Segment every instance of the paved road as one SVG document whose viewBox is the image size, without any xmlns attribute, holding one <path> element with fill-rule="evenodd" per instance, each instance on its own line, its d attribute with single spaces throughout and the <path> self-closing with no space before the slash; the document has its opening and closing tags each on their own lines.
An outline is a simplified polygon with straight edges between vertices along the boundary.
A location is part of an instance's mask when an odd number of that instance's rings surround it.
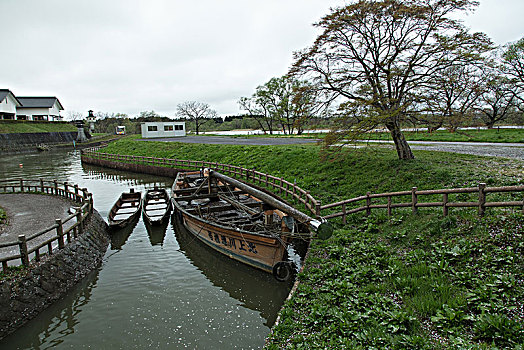
<svg viewBox="0 0 524 350">
<path fill-rule="evenodd" d="M 287 145 L 294 144 L 315 143 L 319 140 L 302 138 L 273 138 L 251 137 L 242 138 L 238 137 L 208 136 L 184 136 L 186 137 L 172 138 L 141 139 L 138 141 L 149 141 L 172 142 L 192 143 L 215 144 L 240 145 Z"/>
<path fill-rule="evenodd" d="M 74 206 L 72 203 L 64 199 L 57 197 L 45 195 L 29 194 L 17 194 L 0 194 L 0 205 L 6 210 L 9 222 L 8 226 L 3 228 L 0 232 L 0 243 L 17 242 L 19 235 L 24 235 L 29 236 L 55 224 L 55 219 L 65 219 L 68 215 L 68 209 Z M 28 247 L 35 245 L 54 235 L 57 232 L 53 231 L 48 234 L 42 236 L 28 243 Z M 11 248 L 0 248 L 0 256 L 10 255 L 18 253 L 18 246 Z"/>
<path fill-rule="evenodd" d="M 524 144 L 520 143 L 489 143 L 467 142 L 443 142 L 421 141 L 408 141 L 413 150 L 423 150 L 440 151 L 485 156 L 493 156 L 524 160 Z M 155 141 L 170 142 L 196 143 L 213 144 L 246 145 L 272 145 L 309 144 L 317 143 L 319 140 L 315 139 L 297 138 L 269 138 L 251 137 L 241 138 L 218 136 L 188 136 L 180 138 L 164 138 L 154 139 Z M 392 141 L 365 141 L 372 143 L 392 143 Z M 144 142 L 152 139 L 140 139 Z"/>
</svg>

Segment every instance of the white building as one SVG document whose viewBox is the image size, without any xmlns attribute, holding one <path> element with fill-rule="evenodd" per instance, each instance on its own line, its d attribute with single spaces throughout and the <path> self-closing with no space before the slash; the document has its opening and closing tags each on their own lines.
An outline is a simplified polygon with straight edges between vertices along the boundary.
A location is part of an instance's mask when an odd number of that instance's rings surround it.
<svg viewBox="0 0 524 350">
<path fill-rule="evenodd" d="M 22 106 L 17 108 L 17 120 L 35 120 L 58 121 L 62 120 L 64 118 L 59 113 L 64 109 L 59 100 L 55 97 L 17 97 Z"/>
<path fill-rule="evenodd" d="M 0 89 L 0 120 L 5 119 L 16 119 L 16 112 L 18 107 L 22 106 L 20 102 L 10 90 L 6 89 Z"/>
<path fill-rule="evenodd" d="M 173 122 L 146 122 L 141 124 L 141 134 L 143 138 L 149 138 L 172 137 L 182 137 L 186 135 L 185 122 Z"/>
</svg>

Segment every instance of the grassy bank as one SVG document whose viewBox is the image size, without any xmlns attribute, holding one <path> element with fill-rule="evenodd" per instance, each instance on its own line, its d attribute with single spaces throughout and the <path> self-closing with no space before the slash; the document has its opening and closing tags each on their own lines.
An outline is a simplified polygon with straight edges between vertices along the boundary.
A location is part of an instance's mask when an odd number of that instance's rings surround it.
<svg viewBox="0 0 524 350">
<path fill-rule="evenodd" d="M 509 211 L 490 210 L 485 218 L 476 217 L 474 210 L 453 210 L 449 218 L 441 218 L 440 212 L 421 210 L 417 216 L 399 210 L 392 219 L 379 212 L 368 218 L 358 215 L 352 216 L 346 226 L 335 223 L 338 227 L 333 238 L 325 242 L 313 241 L 304 272 L 298 276 L 301 283 L 295 295 L 283 307 L 281 322 L 273 329 L 266 348 L 429 349 L 464 348 L 513 348 L 524 341 L 523 327 L 524 269 L 523 216 Z M 108 145 L 104 152 L 220 162 L 252 168 L 293 181 L 326 203 L 361 195 L 369 191 L 376 193 L 409 189 L 414 186 L 424 189 L 476 186 L 481 181 L 495 186 L 524 184 L 524 162 L 436 152 L 415 151 L 416 160 L 399 162 L 393 150 L 375 147 L 345 151 L 336 155 L 325 155 L 325 160 L 319 157 L 320 146 L 311 145 L 285 146 L 245 146 L 203 145 L 155 142 L 141 142 L 127 138 Z"/>
<path fill-rule="evenodd" d="M 35 133 L 58 132 L 72 132 L 77 131 L 77 128 L 73 125 L 66 122 L 49 122 L 27 121 L 18 121 L 2 120 L 0 123 L 0 133 Z"/>
</svg>

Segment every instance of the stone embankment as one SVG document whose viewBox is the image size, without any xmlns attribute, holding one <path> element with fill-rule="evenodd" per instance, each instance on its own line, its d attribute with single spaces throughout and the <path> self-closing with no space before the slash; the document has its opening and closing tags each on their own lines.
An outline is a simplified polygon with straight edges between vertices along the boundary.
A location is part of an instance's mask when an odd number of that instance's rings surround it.
<svg viewBox="0 0 524 350">
<path fill-rule="evenodd" d="M 24 324 L 53 303 L 61 298 L 67 291 L 91 272 L 100 266 L 104 255 L 109 243 L 109 238 L 105 222 L 98 212 L 94 211 L 83 233 L 62 249 L 54 251 L 53 255 L 47 256 L 30 268 L 22 270 L 19 274 L 11 278 L 4 278 L 0 283 L 0 338 L 4 337 Z"/>
</svg>

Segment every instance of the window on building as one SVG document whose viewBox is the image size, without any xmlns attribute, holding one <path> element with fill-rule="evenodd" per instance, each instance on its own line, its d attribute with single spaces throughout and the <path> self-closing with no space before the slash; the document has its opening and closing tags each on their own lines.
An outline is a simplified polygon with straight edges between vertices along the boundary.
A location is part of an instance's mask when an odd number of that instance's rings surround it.
<svg viewBox="0 0 524 350">
<path fill-rule="evenodd" d="M 155 125 L 151 125 L 149 126 L 148 127 L 148 131 L 151 132 L 158 131 L 158 127 Z"/>
<path fill-rule="evenodd" d="M 183 130 L 183 125 L 175 125 L 175 130 Z"/>
<path fill-rule="evenodd" d="M 173 131 L 173 125 L 164 125 L 164 131 Z"/>
</svg>

